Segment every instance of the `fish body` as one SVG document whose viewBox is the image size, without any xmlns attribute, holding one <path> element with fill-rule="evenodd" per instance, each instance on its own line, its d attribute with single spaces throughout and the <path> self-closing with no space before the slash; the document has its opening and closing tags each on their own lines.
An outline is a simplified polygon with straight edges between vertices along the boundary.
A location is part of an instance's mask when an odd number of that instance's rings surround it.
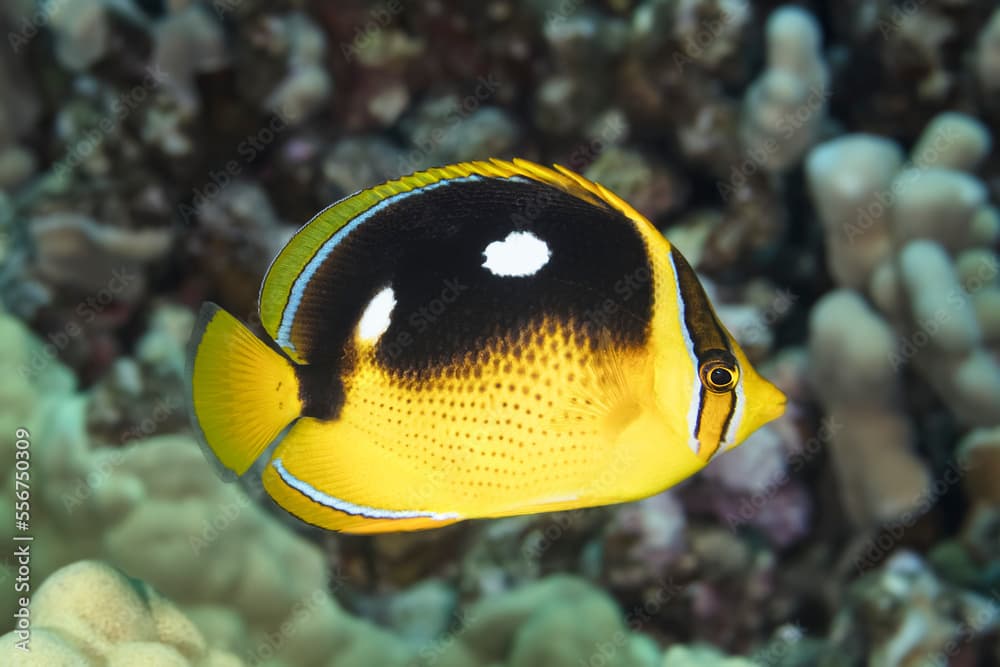
<svg viewBox="0 0 1000 667">
<path fill-rule="evenodd" d="M 263 472 L 264 488 L 282 507 L 302 520 L 328 529 L 362 533 L 427 529 L 466 519 L 515 515 L 623 502 L 652 495 L 688 477 L 783 411 L 784 395 L 757 373 L 715 314 L 692 268 L 649 221 L 609 190 L 561 167 L 550 169 L 524 160 L 461 163 L 421 172 L 362 191 L 330 206 L 301 228 L 274 260 L 260 290 L 260 318 L 269 339 L 263 341 L 218 306 L 205 304 L 191 342 L 192 411 L 199 434 L 225 468 L 241 476 L 290 423 Z"/>
</svg>

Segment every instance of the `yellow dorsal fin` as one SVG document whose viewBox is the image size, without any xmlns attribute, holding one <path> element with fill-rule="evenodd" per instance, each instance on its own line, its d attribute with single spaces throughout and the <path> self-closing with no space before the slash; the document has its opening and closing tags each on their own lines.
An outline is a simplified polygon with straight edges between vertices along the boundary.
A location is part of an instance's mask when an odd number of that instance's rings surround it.
<svg viewBox="0 0 1000 667">
<path fill-rule="evenodd" d="M 550 168 L 517 157 L 513 161 L 495 159 L 454 164 L 414 173 L 353 194 L 331 205 L 316 215 L 298 231 L 272 262 L 263 282 L 260 293 L 260 313 L 262 324 L 271 337 L 277 340 L 283 314 L 296 280 L 320 248 L 339 231 L 364 212 L 389 197 L 444 181 L 477 175 L 492 178 L 524 177 L 553 186 L 594 206 L 608 206 L 641 225 L 653 226 L 627 203 L 604 187 L 585 178 L 560 165 Z M 286 352 L 298 363 L 305 362 L 292 350 L 286 348 Z"/>
</svg>

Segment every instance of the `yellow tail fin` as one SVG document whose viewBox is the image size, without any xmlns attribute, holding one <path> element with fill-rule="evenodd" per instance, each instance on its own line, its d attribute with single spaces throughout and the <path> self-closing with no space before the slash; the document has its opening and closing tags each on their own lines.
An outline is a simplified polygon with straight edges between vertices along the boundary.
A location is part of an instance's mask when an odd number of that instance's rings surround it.
<svg viewBox="0 0 1000 667">
<path fill-rule="evenodd" d="M 283 356 L 269 347 L 229 313 L 214 304 L 206 303 L 202 307 L 189 344 L 189 375 L 191 379 L 191 402 L 193 421 L 203 440 L 223 465 L 241 476 L 286 426 L 300 415 L 303 407 L 299 394 L 299 384 L 293 365 Z"/>
</svg>

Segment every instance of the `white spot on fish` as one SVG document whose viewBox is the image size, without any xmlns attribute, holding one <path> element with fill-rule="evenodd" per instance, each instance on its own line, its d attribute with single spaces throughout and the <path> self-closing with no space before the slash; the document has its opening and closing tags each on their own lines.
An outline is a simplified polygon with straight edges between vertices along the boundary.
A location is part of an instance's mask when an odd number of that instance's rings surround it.
<svg viewBox="0 0 1000 667">
<path fill-rule="evenodd" d="M 365 341 L 375 341 L 387 330 L 391 322 L 391 314 L 396 304 L 394 292 L 391 287 L 385 287 L 374 296 L 367 306 L 358 324 L 358 336 Z"/>
<path fill-rule="evenodd" d="M 551 253 L 547 244 L 530 232 L 512 232 L 502 241 L 495 241 L 489 244 L 483 252 L 486 259 L 481 265 L 496 275 L 503 277 L 522 277 L 534 275 L 550 260 Z"/>
</svg>

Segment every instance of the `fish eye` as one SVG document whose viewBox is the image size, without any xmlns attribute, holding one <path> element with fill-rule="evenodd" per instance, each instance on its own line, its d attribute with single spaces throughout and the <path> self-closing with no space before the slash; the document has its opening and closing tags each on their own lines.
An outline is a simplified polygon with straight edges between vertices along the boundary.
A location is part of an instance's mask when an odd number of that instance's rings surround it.
<svg viewBox="0 0 1000 667">
<path fill-rule="evenodd" d="M 737 383 L 739 378 L 739 371 L 736 364 L 721 360 L 713 360 L 705 363 L 701 366 L 700 374 L 703 385 L 713 392 L 721 393 L 729 391 L 733 389 Z"/>
</svg>

